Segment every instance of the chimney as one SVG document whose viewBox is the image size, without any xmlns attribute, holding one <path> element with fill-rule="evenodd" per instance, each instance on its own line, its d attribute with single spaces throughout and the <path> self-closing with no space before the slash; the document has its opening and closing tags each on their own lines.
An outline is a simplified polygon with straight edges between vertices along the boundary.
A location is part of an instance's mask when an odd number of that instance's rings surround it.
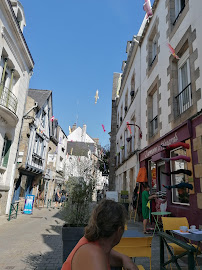
<svg viewBox="0 0 202 270">
<path fill-rule="evenodd" d="M 82 130 L 82 141 L 85 142 L 86 142 L 86 131 L 87 127 L 84 123 Z"/>
<path fill-rule="evenodd" d="M 76 123 L 74 123 L 74 126 L 73 124 L 71 132 L 73 132 L 77 127 Z"/>
</svg>

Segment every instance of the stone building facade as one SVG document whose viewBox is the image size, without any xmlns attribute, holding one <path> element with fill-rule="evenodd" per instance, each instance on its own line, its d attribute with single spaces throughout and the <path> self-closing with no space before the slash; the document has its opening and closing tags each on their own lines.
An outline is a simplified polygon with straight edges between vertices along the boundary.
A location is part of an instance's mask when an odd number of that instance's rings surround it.
<svg viewBox="0 0 202 270">
<path fill-rule="evenodd" d="M 174 215 L 182 216 L 186 215 L 191 223 L 202 226 L 202 220 L 197 218 L 202 216 L 201 197 L 202 192 L 201 179 L 201 127 L 202 100 L 201 95 L 201 58 L 202 38 L 200 34 L 200 16 L 202 9 L 202 1 L 184 0 L 155 0 L 152 8 L 154 16 L 148 20 L 144 19 L 138 33 L 127 45 L 127 61 L 123 62 L 122 68 L 123 72 L 119 96 L 116 100 L 117 112 L 116 151 L 116 191 L 128 190 L 131 198 L 140 166 L 146 168 L 149 183 L 154 191 L 167 191 L 168 210 Z M 183 182 L 192 183 L 193 190 L 174 188 L 168 191 L 163 185 L 175 185 Z M 162 158 L 170 158 L 181 155 L 190 157 L 190 162 L 178 161 L 167 162 Z M 162 174 L 165 172 L 169 173 L 181 169 L 190 169 L 192 176 L 181 174 L 175 176 Z M 189 150 L 179 146 L 173 149 L 166 150 L 164 146 L 182 142 L 189 144 Z M 168 44 L 175 50 L 176 57 L 170 52 Z"/>
<path fill-rule="evenodd" d="M 50 139 L 51 124 L 50 120 L 52 116 L 52 91 L 46 90 L 28 89 L 28 96 L 26 106 L 26 115 L 23 120 L 22 131 L 20 139 L 18 156 L 14 189 L 13 194 L 13 202 L 20 200 L 19 208 L 23 210 L 24 202 L 26 195 L 33 195 L 37 198 L 38 194 L 42 197 L 44 190 L 44 178 L 48 148 L 48 144 Z"/>
<path fill-rule="evenodd" d="M 0 54 L 1 58 L 0 63 L 0 215 L 8 214 L 10 208 L 13 190 L 13 186 L 15 170 L 17 158 L 16 158 L 20 133 L 27 94 L 30 79 L 32 75 L 34 66 L 34 62 L 31 55 L 23 34 L 23 29 L 26 24 L 23 8 L 19 1 L 13 0 L 2 0 L 0 3 Z"/>
</svg>

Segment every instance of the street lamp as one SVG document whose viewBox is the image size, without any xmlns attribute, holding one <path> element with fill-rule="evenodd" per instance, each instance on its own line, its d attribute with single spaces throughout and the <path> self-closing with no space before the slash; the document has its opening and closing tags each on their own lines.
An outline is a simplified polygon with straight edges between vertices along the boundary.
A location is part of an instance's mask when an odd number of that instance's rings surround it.
<svg viewBox="0 0 202 270">
<path fill-rule="evenodd" d="M 141 140 L 142 138 L 142 132 L 140 128 L 137 124 L 131 124 L 128 122 L 127 121 L 127 126 L 129 129 L 129 126 L 137 126 L 139 129 L 140 133 L 139 136 Z"/>
</svg>

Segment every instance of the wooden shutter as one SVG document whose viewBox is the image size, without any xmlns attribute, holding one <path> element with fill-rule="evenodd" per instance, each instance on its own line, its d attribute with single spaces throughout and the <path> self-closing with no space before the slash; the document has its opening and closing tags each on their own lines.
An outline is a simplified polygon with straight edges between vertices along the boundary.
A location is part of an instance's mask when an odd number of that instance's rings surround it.
<svg viewBox="0 0 202 270">
<path fill-rule="evenodd" d="M 3 167 L 7 167 L 9 156 L 10 148 L 12 140 L 11 142 L 11 140 L 7 140 L 5 150 L 3 161 Z"/>
</svg>

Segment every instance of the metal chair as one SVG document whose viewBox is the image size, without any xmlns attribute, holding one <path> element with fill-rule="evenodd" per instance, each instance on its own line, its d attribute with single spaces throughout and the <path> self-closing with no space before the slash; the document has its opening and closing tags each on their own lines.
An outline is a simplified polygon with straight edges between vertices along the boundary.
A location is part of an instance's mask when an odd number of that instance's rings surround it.
<svg viewBox="0 0 202 270">
<path fill-rule="evenodd" d="M 150 270 L 151 270 L 151 246 L 152 238 L 154 237 L 149 236 L 151 237 L 139 237 L 131 238 L 133 237 L 127 238 L 122 238 L 118 245 L 116 245 L 113 249 L 118 252 L 126 255 L 132 258 L 139 257 L 148 257 L 150 260 Z M 138 265 L 139 270 L 140 269 L 144 269 L 144 267 L 142 265 Z"/>
</svg>

